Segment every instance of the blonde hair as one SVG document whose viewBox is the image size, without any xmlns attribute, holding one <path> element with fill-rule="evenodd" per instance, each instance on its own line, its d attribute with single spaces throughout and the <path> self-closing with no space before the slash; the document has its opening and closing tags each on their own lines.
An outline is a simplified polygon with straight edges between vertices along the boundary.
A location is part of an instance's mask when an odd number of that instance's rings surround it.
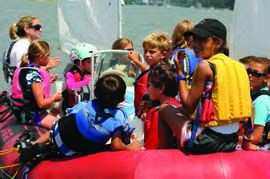
<svg viewBox="0 0 270 179">
<path fill-rule="evenodd" d="M 43 40 L 33 40 L 28 48 L 28 53 L 23 55 L 21 59 L 21 62 L 20 67 L 24 67 L 28 65 L 30 63 L 34 63 L 38 57 L 43 56 L 48 56 L 50 54 L 51 48 L 51 47 L 48 42 L 47 42 Z"/>
<path fill-rule="evenodd" d="M 24 16 L 20 18 L 18 22 L 11 25 L 9 30 L 9 34 L 10 38 L 11 39 L 13 40 L 17 38 L 24 37 L 26 36 L 26 32 L 25 32 L 24 28 L 27 27 L 31 26 L 33 22 L 33 20 L 37 19 L 37 17 L 33 16 Z"/>
<path fill-rule="evenodd" d="M 177 48 L 188 48 L 192 49 L 192 38 L 191 36 L 185 37 L 184 34 L 185 32 L 193 29 L 194 27 L 194 23 L 191 21 L 187 20 L 183 20 L 179 22 L 178 22 L 175 27 L 171 38 L 172 42 L 172 49 L 175 50 Z"/>
<path fill-rule="evenodd" d="M 133 47 L 133 43 L 131 39 L 123 37 L 124 38 L 119 38 L 113 42 L 112 47 L 112 49 L 119 50 L 124 50 L 125 47 L 129 44 L 131 44 Z"/>
<path fill-rule="evenodd" d="M 148 45 L 152 47 L 153 48 L 157 48 L 162 51 L 169 51 L 170 47 L 169 42 L 169 37 L 167 33 L 158 32 L 154 32 L 150 34 L 145 37 L 143 41 L 142 46 L 145 47 L 145 45 Z"/>
</svg>

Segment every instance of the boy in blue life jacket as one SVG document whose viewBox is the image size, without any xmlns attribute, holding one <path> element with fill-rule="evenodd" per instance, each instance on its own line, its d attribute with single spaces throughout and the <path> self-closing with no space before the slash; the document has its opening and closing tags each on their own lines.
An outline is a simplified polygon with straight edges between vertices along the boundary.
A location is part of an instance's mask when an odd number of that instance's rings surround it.
<svg viewBox="0 0 270 179">
<path fill-rule="evenodd" d="M 61 118 L 53 124 L 52 129 L 31 144 L 28 144 L 20 149 L 20 159 L 23 163 L 34 158 L 37 154 L 44 153 L 44 151 L 49 150 L 61 156 L 71 156 L 77 154 L 90 154 L 104 151 L 135 150 L 141 150 L 141 144 L 138 140 L 134 139 L 132 143 L 130 143 L 130 137 L 133 130 L 129 125 L 127 116 L 125 110 L 116 106 L 125 99 L 126 85 L 123 79 L 119 76 L 115 74 L 108 74 L 100 78 L 96 83 L 94 93 L 96 97 L 95 99 L 88 101 L 81 102 L 72 108 L 68 110 L 68 115 Z M 106 144 L 111 138 L 111 144 L 107 145 Z M 49 142 L 49 145 L 43 144 Z"/>
</svg>

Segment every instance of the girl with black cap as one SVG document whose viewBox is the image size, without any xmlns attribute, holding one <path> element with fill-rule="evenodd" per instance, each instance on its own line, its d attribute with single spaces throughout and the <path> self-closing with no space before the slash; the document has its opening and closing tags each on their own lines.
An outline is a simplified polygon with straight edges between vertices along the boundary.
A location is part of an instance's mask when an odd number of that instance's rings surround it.
<svg viewBox="0 0 270 179">
<path fill-rule="evenodd" d="M 185 32 L 185 36 L 193 36 L 193 49 L 197 57 L 205 59 L 197 65 L 193 77 L 192 85 L 189 91 L 186 86 L 186 76 L 183 69 L 184 65 L 183 60 L 186 54 L 180 50 L 175 56 L 174 61 L 178 74 L 177 78 L 179 86 L 179 91 L 182 104 L 182 107 L 177 109 L 168 106 L 159 113 L 159 122 L 158 127 L 160 148 L 171 148 L 172 145 L 169 139 L 174 134 L 179 140 L 180 147 L 189 152 L 197 154 L 202 154 L 220 152 L 230 152 L 235 151 L 238 140 L 239 121 L 247 121 L 252 114 L 252 103 L 250 98 L 250 94 L 248 77 L 245 69 L 242 64 L 228 57 L 229 52 L 226 42 L 226 28 L 223 23 L 215 19 L 204 19 L 197 24 L 192 30 Z M 244 136 L 243 148 L 253 150 L 257 150 L 256 146 L 251 144 L 252 138 L 251 134 L 246 130 Z"/>
</svg>

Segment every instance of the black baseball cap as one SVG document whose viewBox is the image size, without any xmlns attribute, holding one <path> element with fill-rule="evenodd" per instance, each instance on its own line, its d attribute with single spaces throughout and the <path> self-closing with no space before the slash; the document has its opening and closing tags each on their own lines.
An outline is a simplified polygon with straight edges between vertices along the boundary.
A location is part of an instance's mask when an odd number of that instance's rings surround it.
<svg viewBox="0 0 270 179">
<path fill-rule="evenodd" d="M 187 36 L 196 35 L 203 38 L 207 38 L 213 36 L 215 36 L 224 40 L 226 40 L 227 32 L 225 25 L 216 19 L 212 19 L 209 18 L 201 20 L 198 24 L 197 23 L 193 29 L 184 33 L 184 36 Z"/>
</svg>

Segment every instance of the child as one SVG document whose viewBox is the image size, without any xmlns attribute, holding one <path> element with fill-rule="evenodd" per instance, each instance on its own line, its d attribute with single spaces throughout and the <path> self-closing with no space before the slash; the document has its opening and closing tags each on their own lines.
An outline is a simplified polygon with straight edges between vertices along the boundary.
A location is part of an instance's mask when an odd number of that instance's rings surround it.
<svg viewBox="0 0 270 179">
<path fill-rule="evenodd" d="M 189 37 L 184 36 L 185 32 L 193 29 L 194 28 L 194 24 L 192 21 L 188 20 L 183 20 L 179 22 L 178 22 L 175 27 L 172 36 L 172 52 L 170 55 L 170 63 L 174 65 L 174 59 L 176 52 L 180 51 L 184 51 L 185 52 L 184 69 L 186 76 L 187 83 L 189 90 L 191 85 L 193 73 L 198 63 L 204 59 L 195 57 L 195 54 L 192 47 L 192 37 L 188 36 Z"/>
<path fill-rule="evenodd" d="M 115 50 L 125 50 L 129 51 L 128 54 L 129 59 L 131 64 L 134 66 L 134 67 L 136 71 L 138 67 L 141 71 L 143 71 L 147 69 L 147 65 L 142 62 L 141 58 L 142 58 L 138 52 L 134 50 L 133 41 L 131 39 L 124 37 L 123 38 L 119 38 L 114 41 L 112 45 L 112 49 Z"/>
<path fill-rule="evenodd" d="M 247 57 L 240 58 L 239 61 L 241 63 L 244 65 L 247 70 L 249 67 L 250 62 L 251 62 L 255 59 L 257 58 L 254 56 L 245 56 Z"/>
<path fill-rule="evenodd" d="M 185 48 L 192 49 L 192 38 L 190 37 L 185 37 L 184 34 L 186 31 L 191 30 L 194 28 L 194 23 L 192 21 L 188 20 L 182 20 L 175 25 L 173 33 L 171 37 L 171 47 L 173 51 L 177 49 L 178 48 Z"/>
<path fill-rule="evenodd" d="M 247 121 L 252 114 L 248 77 L 245 68 L 238 62 L 232 59 L 227 56 L 229 52 L 226 43 L 226 39 L 227 33 L 225 25 L 216 19 L 202 19 L 192 30 L 185 32 L 185 36 L 193 36 L 193 48 L 196 56 L 205 59 L 198 64 L 194 74 L 191 89 L 188 89 L 186 83 L 186 77 L 183 70 L 185 54 L 183 51 L 179 51 L 175 56 L 174 60 L 177 71 L 179 83 L 179 92 L 181 99 L 182 108 L 176 109 L 171 106 L 168 106 L 159 112 L 158 131 L 160 146 L 161 149 L 165 149 L 172 148 L 172 144 L 170 140 L 173 134 L 178 138 L 181 148 L 188 152 L 196 154 L 205 154 L 219 152 L 230 152 L 235 151 L 238 141 L 239 121 Z M 257 150 L 256 146 L 251 144 L 252 137 L 245 127 L 243 147 L 249 150 Z"/>
<path fill-rule="evenodd" d="M 50 141 L 50 146 L 52 150 L 61 155 L 68 156 L 76 154 L 85 154 L 101 152 L 108 150 L 108 146 L 104 145 L 111 139 L 111 151 L 128 150 L 138 150 L 141 148 L 141 144 L 136 139 L 130 144 L 125 140 L 122 142 L 123 137 L 129 137 L 132 130 L 129 126 L 126 112 L 122 109 L 116 106 L 125 99 L 126 85 L 123 79 L 119 76 L 115 74 L 109 74 L 101 77 L 96 83 L 94 93 L 96 98 L 87 102 L 81 102 L 69 110 L 69 115 L 61 118 L 55 123 L 51 129 L 51 131 L 42 136 L 33 143 L 32 150 L 35 152 L 30 152 L 26 149 L 21 151 L 21 160 L 27 161 L 33 157 L 40 151 L 37 150 L 39 143 L 44 143 Z"/>
<path fill-rule="evenodd" d="M 136 78 L 135 85 L 135 100 L 134 98 L 135 114 L 138 116 L 142 115 L 141 114 L 140 107 L 140 103 L 142 98 L 147 92 L 148 76 L 150 69 L 161 64 L 163 60 L 167 54 L 169 50 L 169 38 L 167 34 L 158 32 L 155 32 L 150 34 L 145 37 L 142 44 L 144 49 L 144 59 L 146 62 L 150 67 L 150 68 L 144 71 Z"/>
<path fill-rule="evenodd" d="M 58 118 L 56 113 L 49 112 L 45 111 L 50 108 L 52 103 L 60 101 L 62 97 L 61 93 L 55 93 L 52 97 L 45 98 L 44 88 L 42 82 L 43 84 L 43 79 L 41 73 L 39 69 L 42 66 L 46 66 L 49 62 L 50 58 L 51 48 L 49 44 L 45 41 L 41 40 L 34 40 L 30 45 L 28 49 L 28 54 L 23 55 L 19 71 L 17 74 L 19 76 L 13 77 L 18 79 L 19 84 L 21 92 L 23 95 L 23 102 L 24 104 L 22 116 L 22 120 L 27 124 L 39 125 L 44 128 L 49 129 L 51 126 Z M 12 85 L 16 85 L 14 82 Z"/>
<path fill-rule="evenodd" d="M 253 139 L 252 143 L 259 145 L 263 142 L 264 129 L 268 121 L 269 123 L 270 121 L 270 93 L 267 84 L 269 80 L 270 76 L 270 63 L 268 59 L 263 57 L 257 57 L 252 59 L 249 63 L 249 67 L 247 68 L 247 72 L 249 76 L 249 78 L 251 89 L 251 95 L 254 107 L 255 112 L 254 119 L 254 126 Z"/>
<path fill-rule="evenodd" d="M 147 114 L 147 119 L 145 120 L 144 135 L 144 147 L 147 149 L 158 149 L 159 147 L 158 134 L 158 112 L 161 111 L 161 112 L 169 105 L 170 105 L 176 108 L 176 107 L 181 106 L 180 105 L 179 101 L 174 97 L 177 95 L 178 91 L 178 84 L 176 79 L 177 73 L 176 74 L 176 69 L 166 64 L 161 64 L 151 69 L 149 73 L 148 80 L 148 92 L 151 100 L 158 100 L 161 104 L 159 108 L 155 110 L 152 114 L 149 111 Z M 172 137 L 171 140 L 173 139 Z"/>
<path fill-rule="evenodd" d="M 93 58 L 94 54 L 97 50 L 95 46 L 91 44 L 83 43 L 78 43 L 71 49 L 70 54 L 70 58 L 73 63 L 72 67 L 69 69 L 65 76 L 66 76 L 66 86 L 67 90 L 64 96 L 64 100 L 62 104 L 62 108 L 65 113 L 67 107 L 68 108 L 72 107 L 80 101 L 76 101 L 76 94 L 74 93 L 80 93 L 83 86 L 87 87 L 88 93 L 90 92 L 88 86 L 91 80 L 91 61 Z M 87 99 L 85 100 L 89 100 L 90 94 L 89 94 Z"/>
</svg>

